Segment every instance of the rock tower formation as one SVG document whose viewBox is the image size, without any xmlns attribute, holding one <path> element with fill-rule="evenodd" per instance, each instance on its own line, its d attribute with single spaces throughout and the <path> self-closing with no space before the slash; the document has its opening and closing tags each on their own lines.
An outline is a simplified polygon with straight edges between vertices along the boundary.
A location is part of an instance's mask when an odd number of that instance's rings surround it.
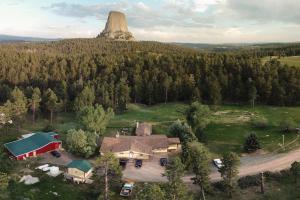
<svg viewBox="0 0 300 200">
<path fill-rule="evenodd" d="M 125 14 L 120 12 L 114 11 L 110 11 L 106 24 L 105 28 L 100 35 L 97 36 L 101 38 L 106 38 L 116 40 L 128 40 L 130 41 L 135 40 L 135 39 L 132 34 L 128 31 L 127 22 Z"/>
</svg>

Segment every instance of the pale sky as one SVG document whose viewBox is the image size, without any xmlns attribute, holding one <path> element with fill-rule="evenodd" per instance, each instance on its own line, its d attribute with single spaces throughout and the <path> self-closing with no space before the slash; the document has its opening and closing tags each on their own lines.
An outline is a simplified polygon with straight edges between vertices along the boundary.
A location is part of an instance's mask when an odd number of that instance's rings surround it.
<svg viewBox="0 0 300 200">
<path fill-rule="evenodd" d="M 119 0 L 34 0 L 0 0 L 0 34 L 5 34 L 23 36 L 54 38 L 81 38 L 94 37 L 100 33 L 104 28 L 109 10 L 116 10 L 126 13 L 129 29 L 138 40 L 152 40 L 166 42 L 220 43 L 278 42 L 289 42 L 300 41 L 300 0 Z"/>
</svg>

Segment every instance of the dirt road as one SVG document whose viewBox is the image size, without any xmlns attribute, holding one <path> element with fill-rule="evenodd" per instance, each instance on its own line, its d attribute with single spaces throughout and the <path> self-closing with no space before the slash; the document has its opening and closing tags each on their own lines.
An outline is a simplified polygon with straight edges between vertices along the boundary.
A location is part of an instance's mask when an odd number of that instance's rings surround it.
<svg viewBox="0 0 300 200">
<path fill-rule="evenodd" d="M 300 161 L 300 149 L 286 153 L 276 154 L 271 154 L 271 153 L 260 155 L 249 155 L 241 157 L 241 164 L 239 168 L 239 176 L 243 176 L 256 174 L 261 172 L 270 171 L 278 171 L 284 169 L 289 168 L 291 164 L 295 161 Z M 165 177 L 162 177 L 163 169 L 159 166 L 157 161 L 150 164 L 145 164 L 145 168 L 137 170 L 133 166 L 126 170 L 125 169 L 124 177 L 140 182 L 163 182 L 167 181 Z M 212 172 L 210 176 L 212 181 L 217 181 L 221 179 L 220 174 L 214 166 L 211 167 Z M 191 178 L 194 176 L 188 175 L 183 178 L 184 182 L 188 183 L 192 182 Z"/>
<path fill-rule="evenodd" d="M 241 164 L 239 168 L 239 175 L 240 177 L 248 175 L 252 175 L 257 174 L 261 172 L 270 171 L 274 172 L 275 171 L 279 171 L 284 169 L 289 168 L 294 161 L 300 161 L 300 149 L 286 153 L 276 154 L 253 155 L 249 155 L 242 157 L 241 158 Z M 210 176 L 212 181 L 218 181 L 221 179 L 220 174 L 217 170 L 213 169 L 213 170 Z M 192 175 L 188 176 L 185 176 L 184 179 L 185 182 L 191 182 L 190 178 L 191 180 Z"/>
</svg>

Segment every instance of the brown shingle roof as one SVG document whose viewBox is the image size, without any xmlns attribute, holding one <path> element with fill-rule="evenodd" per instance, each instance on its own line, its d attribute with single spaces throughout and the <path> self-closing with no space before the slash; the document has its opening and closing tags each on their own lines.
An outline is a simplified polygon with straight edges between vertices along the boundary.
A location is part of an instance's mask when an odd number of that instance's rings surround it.
<svg viewBox="0 0 300 200">
<path fill-rule="evenodd" d="M 180 139 L 176 140 L 176 138 L 167 138 L 167 136 L 163 135 L 152 135 L 147 137 L 139 136 L 130 136 L 108 137 L 104 137 L 100 150 L 100 152 L 104 153 L 107 152 L 115 152 L 130 151 L 134 151 L 148 154 L 152 154 L 152 150 L 157 149 L 163 148 L 167 148 L 171 140 L 171 144 L 177 143 Z"/>
<path fill-rule="evenodd" d="M 180 142 L 179 138 L 168 138 L 168 143 L 171 144 L 180 144 Z"/>
</svg>

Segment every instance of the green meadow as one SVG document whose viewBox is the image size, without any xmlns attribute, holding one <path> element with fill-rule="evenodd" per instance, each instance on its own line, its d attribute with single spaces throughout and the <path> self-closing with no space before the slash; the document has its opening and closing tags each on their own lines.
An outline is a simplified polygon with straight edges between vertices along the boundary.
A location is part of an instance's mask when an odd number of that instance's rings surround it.
<svg viewBox="0 0 300 200">
<path fill-rule="evenodd" d="M 262 59 L 262 63 L 265 63 L 271 59 L 276 58 L 283 64 L 285 64 L 289 66 L 291 66 L 300 67 L 300 56 L 291 56 L 287 57 L 280 57 L 282 58 L 274 57 L 265 57 Z"/>
</svg>

